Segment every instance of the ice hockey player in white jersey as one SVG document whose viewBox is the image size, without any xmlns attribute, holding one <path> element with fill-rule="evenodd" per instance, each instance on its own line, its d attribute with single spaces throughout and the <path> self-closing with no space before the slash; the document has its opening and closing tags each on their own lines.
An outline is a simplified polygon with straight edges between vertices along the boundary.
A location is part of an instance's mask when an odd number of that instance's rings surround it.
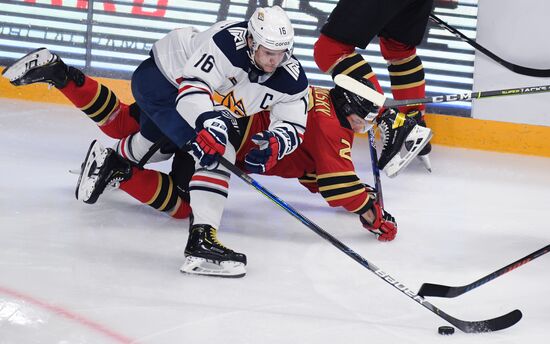
<svg viewBox="0 0 550 344">
<path fill-rule="evenodd" d="M 245 275 L 246 256 L 222 245 L 216 237 L 227 197 L 230 173 L 227 169 L 217 163 L 216 155 L 221 155 L 231 162 L 235 161 L 238 143 L 246 128 L 238 128 L 235 117 L 248 116 L 265 109 L 271 109 L 271 124 L 268 130 L 257 134 L 255 138 L 259 146 L 250 151 L 246 158 L 247 168 L 255 173 L 265 171 L 276 164 L 278 160 L 294 151 L 301 142 L 306 123 L 308 82 L 304 72 L 298 61 L 292 57 L 294 33 L 290 20 L 280 7 L 257 8 L 248 22 L 220 22 L 203 32 L 188 28 L 174 30 L 154 44 L 150 59 L 138 67 L 132 79 L 133 92 L 140 107 L 167 137 L 180 149 L 189 143 L 196 158 L 196 171 L 190 182 L 190 195 L 193 214 L 182 272 L 229 277 L 241 277 Z M 172 100 L 176 111 L 156 111 L 159 90 L 150 81 L 158 77 L 159 71 L 176 92 Z"/>
<path fill-rule="evenodd" d="M 170 77 L 182 75 L 182 79 L 177 81 L 180 90 L 176 99 L 178 112 L 190 123 L 194 123 L 198 136 L 192 144 L 192 150 L 197 160 L 195 173 L 190 182 L 191 207 L 193 211 L 193 219 L 186 248 L 186 259 L 181 269 L 183 272 L 232 277 L 241 277 L 245 275 L 246 256 L 224 247 L 216 238 L 216 230 L 219 226 L 228 191 L 229 171 L 217 163 L 215 157 L 217 153 L 234 163 L 240 139 L 245 129 L 237 126 L 234 116 L 248 116 L 264 109 L 271 109 L 271 123 L 269 130 L 256 134 L 257 148 L 251 150 L 246 157 L 247 169 L 254 172 L 263 172 L 275 165 L 278 161 L 295 150 L 301 142 L 306 123 L 307 103 L 307 78 L 298 61 L 292 57 L 293 29 L 285 12 L 280 7 L 258 8 L 247 23 L 220 23 L 204 33 L 191 34 L 194 40 L 207 42 L 196 48 L 181 72 L 174 68 L 174 58 L 167 46 L 174 48 L 175 42 L 185 41 L 180 37 L 189 33 L 175 31 L 157 43 L 153 49 L 155 60 L 164 74 Z M 221 104 L 230 111 L 215 111 L 214 104 Z"/>
<path fill-rule="evenodd" d="M 77 198 L 87 203 L 94 203 L 107 186 L 112 186 L 131 177 L 132 165 L 138 163 L 155 143 L 166 137 L 171 141 L 164 145 L 147 161 L 154 162 L 169 159 L 174 152 L 191 148 L 196 157 L 195 172 L 189 185 L 193 213 L 182 272 L 227 277 L 241 277 L 245 275 L 246 256 L 222 245 L 216 237 L 228 192 L 229 171 L 215 162 L 217 153 L 234 163 L 238 142 L 247 129 L 238 127 L 235 117 L 248 116 L 269 108 L 271 115 L 269 129 L 256 134 L 254 138 L 258 145 L 246 155 L 246 168 L 251 172 L 265 172 L 275 165 L 278 161 L 295 150 L 301 142 L 306 123 L 308 83 L 303 68 L 293 56 L 294 31 L 287 15 L 279 6 L 257 9 L 247 22 L 220 22 L 202 33 L 191 27 L 174 30 L 155 43 L 148 59 L 141 63 L 132 76 L 132 92 L 138 106 L 133 109 L 134 116 L 139 117 L 140 132 L 121 139 L 114 149 L 104 148 L 96 141 L 92 142 L 85 159 L 76 192 Z M 44 47 L 29 53 L 4 70 L 3 75 L 17 86 L 41 82 L 50 83 L 62 91 L 72 79 L 79 88 L 85 80 L 77 70 L 64 64 L 60 57 Z M 108 125 L 117 113 L 106 113 L 101 109 L 89 109 L 89 117 L 99 125 Z M 109 96 L 101 93 L 98 98 Z"/>
</svg>

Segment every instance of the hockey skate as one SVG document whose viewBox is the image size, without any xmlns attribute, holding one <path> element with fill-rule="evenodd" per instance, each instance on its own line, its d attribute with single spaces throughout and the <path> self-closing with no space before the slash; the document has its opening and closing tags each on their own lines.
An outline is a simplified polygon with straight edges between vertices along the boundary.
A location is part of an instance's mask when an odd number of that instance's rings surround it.
<svg viewBox="0 0 550 344">
<path fill-rule="evenodd" d="M 383 148 L 378 163 L 378 167 L 384 171 L 388 177 L 395 177 L 417 156 L 428 143 L 432 136 L 431 130 L 416 124 L 415 120 L 393 109 L 388 109 L 377 119 L 377 123 L 380 130 L 383 144 Z"/>
<path fill-rule="evenodd" d="M 59 56 L 51 52 L 45 48 L 39 48 L 22 57 L 4 70 L 2 75 L 8 79 L 10 83 L 16 86 L 26 85 L 36 83 L 47 83 L 59 88 L 65 87 L 69 80 L 74 80 L 80 87 L 84 82 L 84 76 L 81 71 L 73 67 L 69 67 L 61 60 Z"/>
<path fill-rule="evenodd" d="M 185 273 L 212 276 L 234 278 L 243 277 L 246 273 L 245 267 L 247 262 L 245 254 L 235 252 L 224 246 L 218 241 L 215 228 L 204 224 L 191 225 L 189 236 L 185 252 L 185 263 L 181 266 L 180 271 Z"/>
<path fill-rule="evenodd" d="M 429 155 L 431 151 L 431 144 L 429 141 L 420 151 L 417 156 L 417 157 L 422 163 L 426 169 L 430 172 L 432 171 L 431 166 Z M 408 113 L 407 112 L 407 116 L 414 119 L 419 126 L 423 127 L 427 127 L 425 122 L 420 111 L 413 111 Z M 406 147 L 409 151 L 411 146 L 409 142 L 405 142 Z"/>
<path fill-rule="evenodd" d="M 75 193 L 77 199 L 89 204 L 94 204 L 108 185 L 112 188 L 118 188 L 121 182 L 130 179 L 132 174 L 132 167 L 131 163 L 120 156 L 112 148 L 105 148 L 95 139 L 91 144 L 82 166 Z"/>
</svg>

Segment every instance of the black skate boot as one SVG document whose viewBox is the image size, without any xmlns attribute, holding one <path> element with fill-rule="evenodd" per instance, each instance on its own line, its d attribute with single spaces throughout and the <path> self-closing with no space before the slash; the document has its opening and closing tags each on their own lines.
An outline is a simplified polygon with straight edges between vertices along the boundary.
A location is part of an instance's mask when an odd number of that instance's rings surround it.
<svg viewBox="0 0 550 344">
<path fill-rule="evenodd" d="M 26 85 L 36 83 L 48 83 L 60 89 L 66 86 L 69 80 L 74 80 L 78 87 L 83 84 L 85 79 L 84 74 L 79 70 L 75 68 L 67 66 L 58 55 L 51 53 L 47 48 L 40 48 L 31 52 L 18 60 L 3 71 L 2 75 L 8 79 L 10 83 L 16 86 Z"/>
<path fill-rule="evenodd" d="M 377 119 L 377 123 L 380 130 L 383 143 L 383 147 L 380 158 L 378 162 L 378 167 L 384 171 L 388 177 L 394 177 L 406 167 L 418 154 L 429 141 L 432 135 L 431 130 L 427 128 L 417 125 L 415 120 L 410 118 L 394 109 L 388 109 Z"/>
<path fill-rule="evenodd" d="M 424 147 L 418 154 L 417 158 L 418 157 L 428 171 L 431 172 L 431 163 L 429 158 L 429 154 L 432 148 L 430 141 Z M 418 125 L 423 127 L 427 127 L 421 112 L 416 110 L 407 113 L 407 117 L 414 119 Z M 411 145 L 410 143 L 406 143 L 407 150 L 410 150 Z"/>
<path fill-rule="evenodd" d="M 186 259 L 180 270 L 185 273 L 234 278 L 243 277 L 246 273 L 245 267 L 247 262 L 245 254 L 238 253 L 224 246 L 218 241 L 217 236 L 216 229 L 209 225 L 203 224 L 191 225 L 188 241 L 185 251 Z"/>
<path fill-rule="evenodd" d="M 121 182 L 130 179 L 132 175 L 132 165 L 130 162 L 119 155 L 112 148 L 105 148 L 95 139 L 91 144 L 85 159 L 82 165 L 82 168 L 75 192 L 76 198 L 86 203 L 91 204 L 95 203 L 107 186 L 117 189 Z"/>
</svg>

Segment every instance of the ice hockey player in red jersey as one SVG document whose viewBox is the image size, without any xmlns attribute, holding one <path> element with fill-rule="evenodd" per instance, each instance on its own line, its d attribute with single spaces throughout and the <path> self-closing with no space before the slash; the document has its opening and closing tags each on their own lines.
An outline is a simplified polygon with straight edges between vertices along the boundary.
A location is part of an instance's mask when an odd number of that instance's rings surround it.
<svg viewBox="0 0 550 344">
<path fill-rule="evenodd" d="M 190 230 L 182 273 L 208 273 L 213 265 L 217 266 L 219 274 L 228 277 L 239 277 L 245 274 L 246 256 L 222 245 L 216 237 L 227 195 L 230 173 L 214 159 L 218 153 L 230 161 L 235 161 L 235 148 L 241 134 L 235 118 L 249 116 L 268 108 L 270 109 L 270 126 L 265 131 L 257 133 L 255 139 L 278 149 L 266 151 L 265 144 L 259 144 L 247 154 L 246 161 L 251 170 L 269 168 L 296 149 L 301 142 L 306 123 L 308 83 L 303 68 L 293 56 L 294 30 L 286 13 L 277 6 L 256 9 L 249 21 L 239 22 L 221 21 L 202 33 L 190 27 L 174 30 L 155 43 L 148 59 L 141 63 L 132 76 L 132 92 L 139 108 L 139 131 L 120 140 L 115 150 L 105 149 L 97 142 L 93 142 L 85 159 L 77 192 L 77 197 L 92 204 L 108 184 L 121 184 L 131 178 L 133 170 L 126 162 L 138 163 L 154 144 L 166 136 L 170 141 L 151 157 L 150 162 L 165 160 L 183 148 L 191 145 L 196 164 L 189 191 L 194 220 Z M 2 72 L 15 86 L 38 82 L 47 82 L 62 90 L 72 81 L 77 86 L 84 84 L 85 78 L 78 70 L 66 66 L 58 56 L 43 48 L 29 53 Z M 116 121 L 116 104 L 108 103 L 105 108 L 84 108 L 85 112 L 101 126 L 111 127 L 109 121 Z"/>
<path fill-rule="evenodd" d="M 391 241 L 396 237 L 397 225 L 395 219 L 381 207 L 376 197 L 376 191 L 371 187 L 361 182 L 356 173 L 351 154 L 355 133 L 364 133 L 371 126 L 364 118 L 376 109 L 372 103 L 338 86 L 330 90 L 311 86 L 307 126 L 302 145 L 264 174 L 289 178 L 299 178 L 300 183 L 314 193 L 320 193 L 331 207 L 344 207 L 347 211 L 358 214 L 363 226 L 376 235 L 379 241 Z M 268 112 L 264 112 L 248 119 L 247 132 L 254 132 L 269 126 Z M 243 163 L 244 155 L 255 143 L 251 134 L 244 139 L 237 155 L 237 164 L 246 169 Z"/>
<path fill-rule="evenodd" d="M 433 5 L 433 0 L 340 0 L 321 29 L 321 33 L 314 47 L 314 58 L 319 68 L 324 72 L 330 73 L 333 77 L 338 74 L 346 74 L 356 79 L 368 78 L 380 93 L 384 93 L 371 67 L 354 48 L 365 49 L 375 36 L 379 37 L 380 50 L 388 65 L 393 97 L 399 99 L 425 98 L 425 77 L 422 61 L 416 53 L 416 46 L 421 43 L 426 28 L 429 15 Z M 405 166 L 417 155 L 430 172 L 431 166 L 428 155 L 432 145 L 428 142 L 431 137 L 431 131 L 415 128 L 422 134 L 412 136 L 414 126 L 427 127 L 423 118 L 425 105 L 400 107 L 398 112 L 385 112 L 376 119 L 382 135 L 384 145 L 378 165 L 387 175 L 392 176 L 399 172 L 399 166 Z M 399 154 L 403 146 L 414 154 Z"/>
</svg>

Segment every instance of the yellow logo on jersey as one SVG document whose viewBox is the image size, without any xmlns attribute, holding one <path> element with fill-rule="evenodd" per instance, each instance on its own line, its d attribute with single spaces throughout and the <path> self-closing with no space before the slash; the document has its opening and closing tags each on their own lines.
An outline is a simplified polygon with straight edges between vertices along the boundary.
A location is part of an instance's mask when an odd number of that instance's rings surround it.
<svg viewBox="0 0 550 344">
<path fill-rule="evenodd" d="M 351 154 L 351 144 L 346 140 L 342 138 L 341 141 L 341 143 L 345 145 L 346 147 L 339 150 L 339 156 L 343 158 L 352 161 Z"/>
<path fill-rule="evenodd" d="M 225 96 L 215 91 L 213 98 L 215 103 L 225 106 L 228 109 L 234 114 L 239 117 L 243 117 L 247 115 L 242 99 L 236 100 L 233 91 L 232 91 Z"/>
</svg>

